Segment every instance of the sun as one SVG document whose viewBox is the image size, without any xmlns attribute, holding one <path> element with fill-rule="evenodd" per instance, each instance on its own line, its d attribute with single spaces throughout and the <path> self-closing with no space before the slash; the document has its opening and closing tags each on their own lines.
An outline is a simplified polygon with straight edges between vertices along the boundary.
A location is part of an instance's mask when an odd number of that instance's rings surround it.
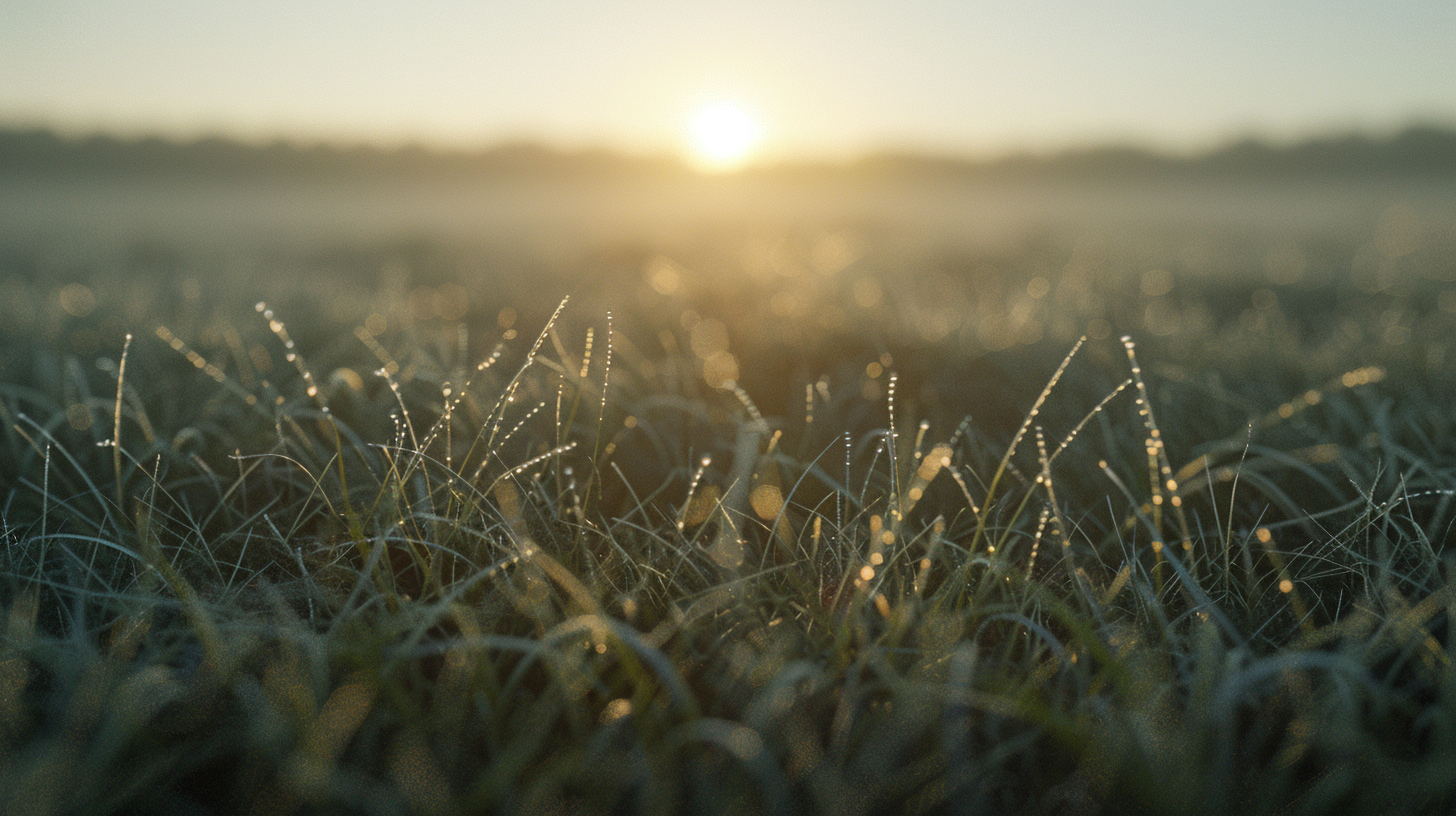
<svg viewBox="0 0 1456 816">
<path fill-rule="evenodd" d="M 702 169 L 712 171 L 728 171 L 743 167 L 759 139 L 762 130 L 743 109 L 730 102 L 717 102 L 700 107 L 692 117 L 690 134 L 693 161 Z"/>
</svg>

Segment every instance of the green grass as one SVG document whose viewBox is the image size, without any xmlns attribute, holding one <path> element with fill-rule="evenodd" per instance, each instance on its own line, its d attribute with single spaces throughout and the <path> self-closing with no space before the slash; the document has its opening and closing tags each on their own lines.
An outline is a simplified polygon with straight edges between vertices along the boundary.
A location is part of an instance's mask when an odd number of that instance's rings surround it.
<svg viewBox="0 0 1456 816">
<path fill-rule="evenodd" d="M 411 284 L 367 281 L 368 258 L 333 273 L 123 278 L 106 265 L 15 279 L 35 305 L 4 328 L 0 701 L 0 810 L 7 812 L 1138 812 L 1235 813 L 1445 812 L 1456 806 L 1456 674 L 1451 671 L 1456 442 L 1448 348 L 1456 297 L 1420 270 L 1378 288 L 1344 276 L 1352 247 L 1324 247 L 1301 283 L 1238 264 L 1215 274 L 1176 268 L 1166 280 L 1117 250 L 1028 245 L 998 253 L 823 259 L 842 244 L 791 239 L 762 274 L 702 275 L 631 248 L 584 260 L 570 304 L 533 279 L 473 282 L 413 257 Z M 245 302 L 265 290 L 276 307 Z"/>
</svg>

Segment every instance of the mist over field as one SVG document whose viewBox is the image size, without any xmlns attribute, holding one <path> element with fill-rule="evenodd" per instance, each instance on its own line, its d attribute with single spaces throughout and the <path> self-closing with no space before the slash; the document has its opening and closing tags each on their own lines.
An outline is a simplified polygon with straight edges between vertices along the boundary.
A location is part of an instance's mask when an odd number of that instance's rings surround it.
<svg viewBox="0 0 1456 816">
<path fill-rule="evenodd" d="M 220 138 L 191 141 L 60 136 L 41 130 L 0 132 L 0 234 L 13 338 L 72 319 L 53 294 L 68 283 L 85 284 L 103 307 L 129 303 L 125 326 L 113 307 L 82 316 L 83 348 L 114 346 L 125 333 L 172 322 L 189 298 L 218 314 L 305 293 L 309 309 L 353 325 L 414 293 L 423 304 L 444 284 L 460 292 L 445 315 L 479 329 L 505 307 L 540 317 L 568 294 L 598 311 L 616 308 L 630 337 L 639 314 L 654 337 L 662 320 L 685 310 L 723 322 L 735 338 L 776 339 L 772 347 L 813 360 L 845 330 L 868 349 L 933 347 L 973 357 L 1031 343 L 1053 353 L 1088 332 L 1095 340 L 1129 334 L 1197 351 L 1214 332 L 1240 338 L 1239 321 L 1253 321 L 1255 291 L 1276 295 L 1276 313 L 1310 337 L 1364 343 L 1365 332 L 1335 333 L 1334 304 L 1373 314 L 1402 314 L 1418 340 L 1455 295 L 1444 294 L 1456 277 L 1456 132 L 1417 126 L 1380 139 L 1352 135 L 1274 146 L 1252 140 L 1182 157 L 1121 146 L 979 160 L 880 153 L 852 162 L 779 164 L 724 174 L 701 174 L 670 157 L 563 151 L 521 143 L 475 152 L 278 142 L 264 147 Z M 775 405 L 796 386 L 766 378 Z M 413 314 L 436 322 L 440 311 L 424 305 Z M 1378 342 L 1369 354 L 1394 350 Z"/>
<path fill-rule="evenodd" d="M 870 226 L 948 241 L 1014 240 L 1032 231 L 1191 226 L 1334 232 L 1370 227 L 1385 207 L 1404 202 L 1440 220 L 1449 213 L 1456 170 L 1456 133 L 1425 126 L 1382 139 L 1354 136 L 1313 140 L 1281 147 L 1250 140 L 1198 155 L 1175 156 L 1132 148 L 1106 147 L 981 161 L 886 153 L 842 163 L 786 163 L 721 175 L 696 173 L 671 157 L 637 157 L 603 151 L 567 152 L 523 143 L 474 152 L 275 143 L 265 147 L 217 138 L 190 142 L 104 137 L 64 138 L 45 131 L 0 132 L 0 198 L 7 236 L 71 240 L 79 232 L 122 239 L 143 235 L 192 244 L 215 238 L 292 241 L 403 237 L 531 239 L 564 246 L 581 240 L 661 240 L 719 225 L 761 228 Z"/>
</svg>

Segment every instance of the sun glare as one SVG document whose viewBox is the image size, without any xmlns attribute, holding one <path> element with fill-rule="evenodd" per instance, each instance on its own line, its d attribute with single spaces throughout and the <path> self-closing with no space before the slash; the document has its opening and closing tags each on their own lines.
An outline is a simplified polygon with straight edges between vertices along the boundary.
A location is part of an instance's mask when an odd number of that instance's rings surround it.
<svg viewBox="0 0 1456 816">
<path fill-rule="evenodd" d="M 719 102 L 700 108 L 693 117 L 691 125 L 691 144 L 694 161 L 700 168 L 711 171 L 726 171 L 739 168 L 746 162 L 760 135 L 760 128 L 740 107 L 728 102 Z"/>
</svg>

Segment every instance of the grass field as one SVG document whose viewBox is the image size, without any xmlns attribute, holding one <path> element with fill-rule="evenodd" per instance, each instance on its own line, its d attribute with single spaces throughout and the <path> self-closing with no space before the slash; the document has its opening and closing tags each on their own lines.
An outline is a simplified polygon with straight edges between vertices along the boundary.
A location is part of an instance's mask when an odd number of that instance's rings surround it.
<svg viewBox="0 0 1456 816">
<path fill-rule="evenodd" d="M 665 227 L 651 207 L 595 230 L 554 222 L 465 239 L 339 214 L 355 231 L 326 233 L 291 220 L 307 201 L 229 236 L 184 224 L 190 243 L 165 233 L 192 200 L 167 198 L 153 222 L 121 205 L 89 215 L 64 192 L 22 194 L 0 248 L 0 536 L 0 811 L 29 813 L 408 812 L 1448 813 L 1456 804 L 1455 562 L 1448 547 L 1456 517 L 1456 219 L 1448 205 L 1383 193 L 1353 203 L 1304 191 L 1239 210 L 1236 192 L 1178 222 L 1154 196 L 1110 219 L 1054 217 L 1034 193 L 1016 199 L 1029 217 L 966 240 L 979 210 L 927 225 L 938 198 L 878 220 L 850 206 L 748 219 L 736 210 Z M 1095 214 L 1095 189 L 1069 208 Z"/>
</svg>

